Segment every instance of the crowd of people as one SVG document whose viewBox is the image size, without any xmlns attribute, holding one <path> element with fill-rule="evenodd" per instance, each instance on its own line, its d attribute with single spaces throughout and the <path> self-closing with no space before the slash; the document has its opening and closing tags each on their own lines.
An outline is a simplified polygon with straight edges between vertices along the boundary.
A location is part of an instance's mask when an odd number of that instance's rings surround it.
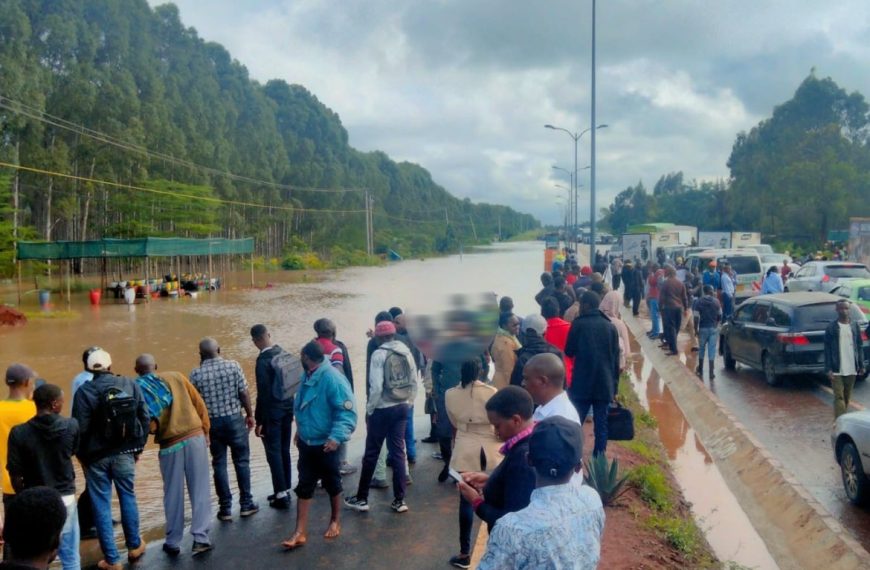
<svg viewBox="0 0 870 570">
<path fill-rule="evenodd" d="M 112 487 L 116 488 L 127 560 L 133 562 L 144 556 L 146 543 L 140 532 L 134 474 L 149 435 L 154 438 L 163 485 L 165 536 L 161 549 L 171 558 L 180 554 L 187 503 L 195 557 L 213 549 L 211 496 L 217 495 L 219 521 L 232 521 L 237 503 L 239 517 L 251 517 L 260 510 L 251 488 L 250 433 L 262 439 L 272 483 L 268 506 L 281 510 L 290 508 L 296 496 L 296 524 L 282 548 L 292 551 L 308 543 L 310 508 L 319 485 L 330 499 L 330 518 L 322 537 L 331 541 L 341 536 L 341 510 L 370 511 L 369 489 L 392 487 L 391 511 L 407 513 L 406 492 L 417 457 L 412 408 L 422 388 L 431 431 L 422 441 L 438 444 L 437 458 L 444 462 L 436 481 L 455 484 L 458 490 L 459 552 L 448 560 L 453 567 L 470 568 L 474 517 L 486 523 L 490 537 L 479 568 L 594 568 L 598 564 L 605 514 L 598 494 L 582 482 L 583 423 L 591 413 L 594 424 L 594 455 L 606 452 L 608 408 L 615 398 L 629 350 L 628 332 L 618 313 L 623 298 L 599 271 L 567 260 L 562 267 L 541 276 L 543 287 L 535 298 L 541 311 L 519 318 L 509 297 L 499 299 L 499 328 L 487 350 L 473 358 L 433 360 L 422 353 L 409 334 L 400 308 L 378 313 L 368 334 L 364 415 L 357 411 L 353 371 L 346 345 L 338 340 L 335 322 L 322 318 L 313 323 L 314 339 L 295 352 L 275 344 L 267 327 L 258 323 L 249 332 L 256 351 L 254 398 L 240 363 L 223 358 L 218 340 L 205 337 L 199 344 L 200 365 L 188 373 L 161 370 L 155 356 L 143 353 L 134 361 L 135 378 L 116 375 L 109 351 L 91 346 L 82 355 L 83 371 L 72 380 L 72 417 L 61 416 L 66 395 L 60 387 L 37 380 L 37 374 L 25 364 L 12 364 L 5 374 L 10 396 L 0 404 L 0 434 L 8 560 L 30 558 L 32 553 L 12 539 L 27 522 L 16 522 L 14 504 L 35 492 L 47 506 L 57 497 L 65 512 L 55 540 L 44 542 L 65 568 L 78 568 L 81 534 L 95 533 L 103 553 L 100 569 L 122 569 L 122 559 L 115 542 L 112 515 Z M 346 444 L 365 419 L 365 449 L 359 466 L 349 463 Z M 73 460 L 79 461 L 85 476 L 85 492 L 77 498 Z M 360 469 L 355 492 L 345 494 L 342 480 Z M 232 458 L 239 495 L 235 498 L 228 477 L 228 456 Z M 623 267 L 620 275 L 628 290 L 632 285 L 631 267 Z M 295 445 L 299 454 L 294 467 L 289 449 Z"/>
</svg>

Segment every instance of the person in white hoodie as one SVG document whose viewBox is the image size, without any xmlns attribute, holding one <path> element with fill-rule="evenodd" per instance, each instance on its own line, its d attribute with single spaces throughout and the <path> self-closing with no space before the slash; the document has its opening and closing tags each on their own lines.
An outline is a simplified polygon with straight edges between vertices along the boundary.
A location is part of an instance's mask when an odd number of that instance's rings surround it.
<svg viewBox="0 0 870 570">
<path fill-rule="evenodd" d="M 409 348 L 402 342 L 396 339 L 396 326 L 391 320 L 377 323 L 374 333 L 378 347 L 372 355 L 369 378 L 369 395 L 366 410 L 367 436 L 357 495 L 343 499 L 346 507 L 363 513 L 369 510 L 368 497 L 370 485 L 381 448 L 386 441 L 393 468 L 393 487 L 394 499 L 390 507 L 397 513 L 404 513 L 409 509 L 404 500 L 406 488 L 406 456 L 404 439 L 409 409 L 415 399 L 417 391 L 417 376 L 415 362 Z"/>
</svg>

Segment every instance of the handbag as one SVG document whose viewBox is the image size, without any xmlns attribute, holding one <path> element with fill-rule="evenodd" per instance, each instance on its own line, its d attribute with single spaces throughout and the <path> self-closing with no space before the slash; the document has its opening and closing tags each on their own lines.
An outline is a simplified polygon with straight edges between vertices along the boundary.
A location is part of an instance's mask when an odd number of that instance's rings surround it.
<svg viewBox="0 0 870 570">
<path fill-rule="evenodd" d="M 608 423 L 608 440 L 621 441 L 634 439 L 634 424 L 632 412 L 617 402 L 609 406 L 607 419 Z"/>
<path fill-rule="evenodd" d="M 424 408 L 425 414 L 432 415 L 436 414 L 436 405 L 434 397 L 427 395 L 425 399 Z"/>
</svg>

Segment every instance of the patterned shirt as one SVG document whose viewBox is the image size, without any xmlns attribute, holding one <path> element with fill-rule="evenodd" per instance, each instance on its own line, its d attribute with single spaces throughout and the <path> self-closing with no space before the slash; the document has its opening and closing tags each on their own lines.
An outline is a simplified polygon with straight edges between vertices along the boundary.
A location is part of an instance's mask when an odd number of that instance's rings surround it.
<svg viewBox="0 0 870 570">
<path fill-rule="evenodd" d="M 519 511 L 504 515 L 495 526 L 489 538 L 486 551 L 478 566 L 478 570 L 522 569 L 547 570 L 594 570 L 598 565 L 605 518 L 603 507 L 597 492 L 587 486 L 580 487 L 570 483 L 538 488 L 533 491 L 529 506 Z"/>
<path fill-rule="evenodd" d="M 210 419 L 221 417 L 239 415 L 241 411 L 241 401 L 239 397 L 240 392 L 247 391 L 247 383 L 243 372 L 238 362 L 231 360 L 226 360 L 220 356 L 203 361 L 199 368 L 194 369 L 190 375 L 190 381 L 202 396 L 208 410 Z"/>
</svg>

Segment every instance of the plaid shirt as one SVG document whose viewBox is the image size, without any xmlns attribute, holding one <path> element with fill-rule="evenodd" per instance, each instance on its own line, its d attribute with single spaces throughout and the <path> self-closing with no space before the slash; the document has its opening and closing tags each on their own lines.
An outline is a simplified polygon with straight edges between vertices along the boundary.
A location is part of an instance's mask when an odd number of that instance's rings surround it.
<svg viewBox="0 0 870 570">
<path fill-rule="evenodd" d="M 190 380 L 202 396 L 208 410 L 210 418 L 214 418 L 237 415 L 241 414 L 241 401 L 239 397 L 240 392 L 247 391 L 247 383 L 243 372 L 237 361 L 227 360 L 219 356 L 205 361 L 190 373 Z"/>
</svg>

